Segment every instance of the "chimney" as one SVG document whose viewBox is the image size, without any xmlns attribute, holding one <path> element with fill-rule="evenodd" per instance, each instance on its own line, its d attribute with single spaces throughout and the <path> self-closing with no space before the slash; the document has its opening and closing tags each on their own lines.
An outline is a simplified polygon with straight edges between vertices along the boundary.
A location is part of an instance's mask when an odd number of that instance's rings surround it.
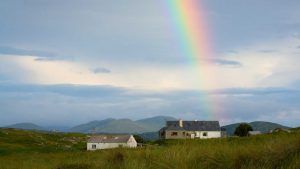
<svg viewBox="0 0 300 169">
<path fill-rule="evenodd" d="M 181 119 L 179 119 L 179 126 L 182 127 L 183 127 L 183 120 Z"/>
</svg>

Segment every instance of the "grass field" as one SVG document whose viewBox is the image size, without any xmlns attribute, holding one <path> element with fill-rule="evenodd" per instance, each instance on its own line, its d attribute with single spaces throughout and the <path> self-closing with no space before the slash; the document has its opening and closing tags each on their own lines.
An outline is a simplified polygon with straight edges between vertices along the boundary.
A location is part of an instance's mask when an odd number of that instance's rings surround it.
<svg viewBox="0 0 300 169">
<path fill-rule="evenodd" d="M 116 168 L 139 169 L 155 169 L 162 168 L 171 169 L 176 168 L 180 169 L 197 168 L 214 168 L 235 169 L 246 168 L 255 169 L 259 168 L 278 169 L 300 169 L 300 132 L 268 134 L 244 138 L 229 138 L 202 140 L 179 140 L 157 141 L 146 147 L 133 149 L 122 149 L 102 150 L 94 152 L 85 152 L 85 143 L 86 135 L 76 134 L 43 133 L 39 132 L 15 130 L 11 129 L 0 129 L 0 169 L 95 169 Z"/>
</svg>

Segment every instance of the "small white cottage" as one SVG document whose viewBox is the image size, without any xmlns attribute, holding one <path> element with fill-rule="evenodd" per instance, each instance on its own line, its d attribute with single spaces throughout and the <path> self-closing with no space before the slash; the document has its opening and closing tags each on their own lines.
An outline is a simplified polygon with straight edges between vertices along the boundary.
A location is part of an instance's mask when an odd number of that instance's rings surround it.
<svg viewBox="0 0 300 169">
<path fill-rule="evenodd" d="M 251 136 L 258 135 L 262 134 L 261 131 L 248 131 L 248 135 Z"/>
<path fill-rule="evenodd" d="M 97 135 L 89 138 L 87 142 L 87 150 L 88 150 L 107 149 L 120 147 L 124 147 L 133 148 L 137 147 L 137 143 L 135 139 L 132 135 Z"/>
</svg>

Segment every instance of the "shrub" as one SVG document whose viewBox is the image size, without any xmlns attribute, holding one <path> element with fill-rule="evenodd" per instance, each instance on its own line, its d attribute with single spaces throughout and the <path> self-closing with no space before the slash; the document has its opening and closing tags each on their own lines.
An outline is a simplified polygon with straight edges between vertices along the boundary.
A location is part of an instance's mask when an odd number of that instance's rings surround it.
<svg viewBox="0 0 300 169">
<path fill-rule="evenodd" d="M 247 136 L 249 131 L 253 131 L 252 127 L 248 124 L 247 123 L 243 123 L 239 125 L 236 129 L 234 133 L 234 135 L 236 135 L 242 137 Z"/>
</svg>

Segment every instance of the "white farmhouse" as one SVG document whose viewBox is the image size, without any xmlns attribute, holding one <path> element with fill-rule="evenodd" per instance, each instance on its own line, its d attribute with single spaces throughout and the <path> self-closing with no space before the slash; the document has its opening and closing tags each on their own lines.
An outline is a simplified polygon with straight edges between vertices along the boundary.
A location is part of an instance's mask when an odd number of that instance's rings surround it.
<svg viewBox="0 0 300 169">
<path fill-rule="evenodd" d="M 258 135 L 262 134 L 261 131 L 248 131 L 248 135 L 251 136 Z"/>
<path fill-rule="evenodd" d="M 97 136 L 93 136 L 87 140 L 87 150 L 88 150 L 107 149 L 121 147 L 125 147 L 132 148 L 137 147 L 137 143 L 135 139 L 132 135 L 95 135 Z"/>
<path fill-rule="evenodd" d="M 222 134 L 221 128 L 218 121 L 187 121 L 180 120 L 176 121 L 168 121 L 166 122 L 166 126 L 161 129 L 160 128 L 159 135 L 161 139 L 187 139 L 189 138 L 192 139 L 196 139 L 217 138 L 221 137 L 221 132 Z"/>
</svg>

